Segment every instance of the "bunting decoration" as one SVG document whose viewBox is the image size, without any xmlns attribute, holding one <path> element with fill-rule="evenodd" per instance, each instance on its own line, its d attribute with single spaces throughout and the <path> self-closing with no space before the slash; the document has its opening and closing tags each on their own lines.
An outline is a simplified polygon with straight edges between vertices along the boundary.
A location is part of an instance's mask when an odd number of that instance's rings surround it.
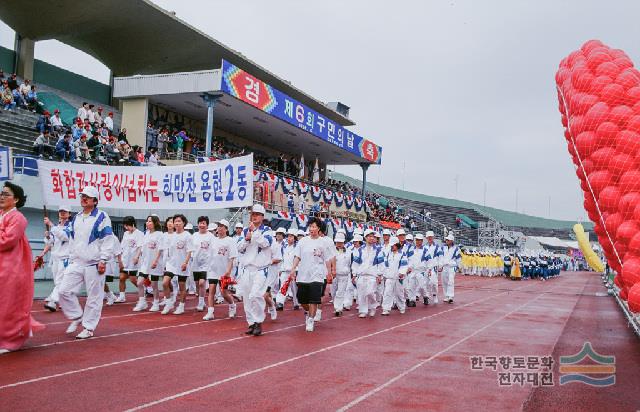
<svg viewBox="0 0 640 412">
<path fill-rule="evenodd" d="M 295 181 L 292 179 L 288 177 L 281 177 L 280 180 L 281 185 L 283 193 L 286 194 L 294 190 L 295 185 Z"/>
<path fill-rule="evenodd" d="M 291 221 L 293 220 L 293 214 L 285 211 L 278 211 L 277 214 L 278 218 L 281 219 Z"/>
<path fill-rule="evenodd" d="M 308 226 L 309 220 L 308 216 L 304 214 L 295 214 L 295 219 L 298 229 L 302 230 L 306 230 L 307 226 Z"/>
<path fill-rule="evenodd" d="M 354 222 L 348 219 L 345 219 L 344 222 L 344 227 L 346 232 L 348 236 L 352 236 L 354 231 L 355 231 L 356 226 Z"/>
<path fill-rule="evenodd" d="M 329 204 L 332 202 L 333 198 L 333 191 L 329 189 L 326 188 L 322 190 L 322 192 L 325 203 Z"/>
<path fill-rule="evenodd" d="M 334 234 L 337 233 L 338 229 L 342 228 L 343 224 L 342 219 L 340 218 L 332 218 L 328 219 L 330 224 L 331 224 L 333 231 Z"/>
<path fill-rule="evenodd" d="M 354 203 L 356 212 L 360 212 L 362 210 L 364 203 L 361 197 L 356 197 Z"/>
<path fill-rule="evenodd" d="M 298 181 L 297 184 L 298 193 L 306 196 L 306 193 L 307 195 L 309 189 L 309 185 L 306 183 L 302 181 Z"/>
<path fill-rule="evenodd" d="M 345 196 L 345 205 L 346 209 L 351 210 L 353 206 L 354 202 L 354 197 L 351 195 L 349 194 Z"/>
<path fill-rule="evenodd" d="M 316 202 L 320 200 L 322 193 L 322 189 L 318 186 L 311 186 L 311 196 L 313 201 Z"/>
<path fill-rule="evenodd" d="M 344 194 L 341 192 L 336 192 L 338 191 L 334 192 L 335 205 L 338 207 L 341 207 L 344 201 Z"/>
</svg>

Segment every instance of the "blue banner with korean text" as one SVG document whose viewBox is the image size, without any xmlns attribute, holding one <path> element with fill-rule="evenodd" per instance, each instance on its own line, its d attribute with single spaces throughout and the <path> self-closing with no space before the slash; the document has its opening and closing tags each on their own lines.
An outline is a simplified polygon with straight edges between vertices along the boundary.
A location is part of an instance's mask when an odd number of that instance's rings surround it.
<svg viewBox="0 0 640 412">
<path fill-rule="evenodd" d="M 43 161 L 38 160 L 38 171 L 42 183 L 43 197 L 46 205 L 54 205 L 79 203 L 81 189 L 88 185 L 94 186 L 99 190 L 99 206 L 110 208 L 183 210 L 184 209 L 218 209 L 249 206 L 253 204 L 253 155 L 190 165 L 155 167 L 119 167 Z"/>
<path fill-rule="evenodd" d="M 223 60 L 222 65 L 222 82 L 221 87 L 222 91 L 294 126 L 304 130 L 321 139 L 372 163 L 380 164 L 381 160 L 382 148 L 369 140 L 352 132 L 271 86 L 227 61 Z"/>
</svg>

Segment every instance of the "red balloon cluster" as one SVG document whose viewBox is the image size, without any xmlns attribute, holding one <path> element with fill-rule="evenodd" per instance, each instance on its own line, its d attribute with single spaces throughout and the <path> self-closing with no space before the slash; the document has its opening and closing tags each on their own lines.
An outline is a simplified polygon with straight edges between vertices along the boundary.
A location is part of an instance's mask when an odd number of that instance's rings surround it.
<svg viewBox="0 0 640 412">
<path fill-rule="evenodd" d="M 594 230 L 610 266 L 618 273 L 614 282 L 621 288 L 620 296 L 628 301 L 632 311 L 640 313 L 640 74 L 624 51 L 610 48 L 597 40 L 591 40 L 562 60 L 555 76 L 564 135 L 584 194 L 584 207 L 595 226 Z"/>
</svg>

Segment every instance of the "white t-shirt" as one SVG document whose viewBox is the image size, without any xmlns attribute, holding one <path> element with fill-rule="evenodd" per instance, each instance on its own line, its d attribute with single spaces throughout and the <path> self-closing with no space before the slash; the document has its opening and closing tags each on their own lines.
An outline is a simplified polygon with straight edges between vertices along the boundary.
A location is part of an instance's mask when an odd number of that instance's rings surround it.
<svg viewBox="0 0 640 412">
<path fill-rule="evenodd" d="M 122 250 L 122 262 L 125 270 L 127 271 L 138 270 L 139 266 L 133 263 L 135 257 L 138 252 L 138 250 L 142 247 L 144 239 L 144 234 L 140 230 L 136 229 L 131 233 L 126 230 L 120 243 Z"/>
<path fill-rule="evenodd" d="M 222 275 L 226 272 L 230 259 L 238 257 L 237 244 L 236 240 L 228 236 L 221 238 L 214 238 L 212 249 L 212 256 L 210 270 L 207 275 L 207 279 L 220 279 Z"/>
<path fill-rule="evenodd" d="M 190 251 L 192 252 L 192 270 L 195 272 L 208 272 L 210 269 L 212 254 L 212 248 L 215 237 L 209 232 L 202 234 L 198 232 L 192 234 Z"/>
<path fill-rule="evenodd" d="M 148 232 L 144 235 L 142 243 L 142 252 L 139 264 L 139 273 L 158 276 L 163 274 L 164 266 L 164 262 L 166 258 L 166 246 L 164 233 L 157 231 L 153 232 Z M 165 251 L 158 261 L 156 268 L 152 270 L 151 266 L 159 250 Z"/>
<path fill-rule="evenodd" d="M 302 283 L 323 282 L 327 275 L 327 270 L 326 263 L 332 259 L 335 255 L 335 247 L 325 239 L 321 237 L 314 239 L 310 237 L 305 237 L 298 242 L 296 247 L 295 256 L 301 259 L 297 269 L 298 271 L 296 281 Z"/>
<path fill-rule="evenodd" d="M 184 230 L 181 234 L 174 233 L 168 237 L 167 249 L 169 252 L 169 256 L 166 265 L 166 270 L 174 275 L 187 276 L 190 274 L 190 262 L 188 262 L 185 272 L 181 270 L 182 264 L 184 263 L 187 256 L 191 240 L 191 234 Z"/>
</svg>

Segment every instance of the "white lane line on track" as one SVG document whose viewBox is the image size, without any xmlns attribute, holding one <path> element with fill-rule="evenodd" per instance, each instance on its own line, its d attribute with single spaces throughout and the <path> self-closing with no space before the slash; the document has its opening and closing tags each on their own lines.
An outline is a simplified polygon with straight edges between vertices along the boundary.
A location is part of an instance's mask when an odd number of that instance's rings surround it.
<svg viewBox="0 0 640 412">
<path fill-rule="evenodd" d="M 513 314 L 530 304 L 542 296 L 547 292 L 543 292 L 526 303 L 519 306 L 506 314 L 468 335 L 453 343 L 447 347 L 392 378 L 368 392 L 355 399 L 337 410 L 337 412 L 344 412 L 364 401 L 370 397 L 386 388 L 422 366 L 459 345 L 463 343 Z"/>
<path fill-rule="evenodd" d="M 501 292 L 501 293 L 473 301 L 463 305 L 456 306 L 450 309 L 387 328 L 368 334 L 300 355 L 267 365 L 263 367 L 245 372 L 220 380 L 157 400 L 134 407 L 127 410 L 129 412 L 145 409 L 153 406 L 173 400 L 238 379 L 255 374 L 286 364 L 343 346 L 374 336 L 381 334 L 437 316 L 482 302 L 507 293 L 509 292 Z M 511 291 L 516 291 L 524 286 Z"/>
</svg>

